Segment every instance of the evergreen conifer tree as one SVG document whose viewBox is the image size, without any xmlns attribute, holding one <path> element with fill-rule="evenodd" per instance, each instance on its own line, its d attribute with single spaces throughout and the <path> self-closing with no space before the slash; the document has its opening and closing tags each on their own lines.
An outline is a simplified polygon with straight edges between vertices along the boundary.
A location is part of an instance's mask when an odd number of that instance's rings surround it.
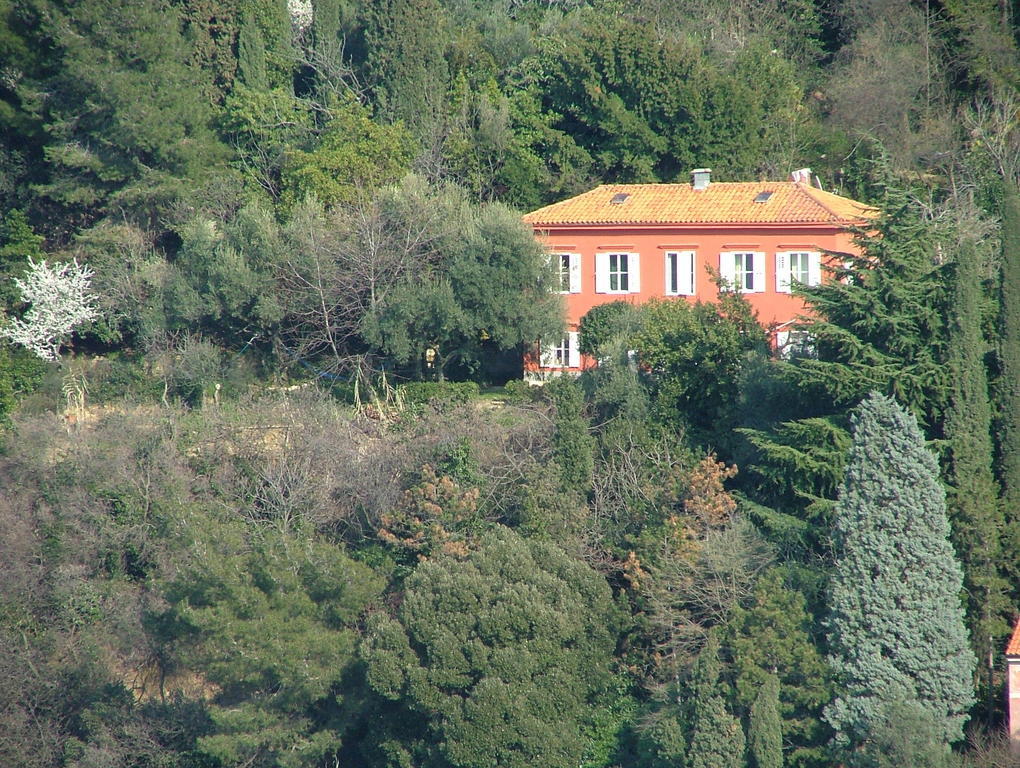
<svg viewBox="0 0 1020 768">
<path fill-rule="evenodd" d="M 779 711 L 785 760 L 792 766 L 829 766 L 827 743 L 831 736 L 821 719 L 823 709 L 832 700 L 832 687 L 828 665 L 811 636 L 816 623 L 808 612 L 805 595 L 786 585 L 784 573 L 779 569 L 773 569 L 758 579 L 750 605 L 735 609 L 727 625 L 727 632 L 723 637 L 733 659 L 731 670 L 735 685 L 737 707 L 750 710 L 769 677 L 774 675 L 779 681 Z"/>
<path fill-rule="evenodd" d="M 1020 584 L 1020 192 L 1014 183 L 1006 182 L 1002 200 L 1002 274 L 999 355 L 1000 376 L 997 389 L 999 418 L 998 429 L 999 478 L 1003 488 L 1003 505 L 1005 510 L 1007 535 L 1004 543 L 1007 550 L 1003 562 L 1007 564 L 1007 574 L 1014 585 Z"/>
<path fill-rule="evenodd" d="M 341 4 L 339 0 L 317 0 L 313 3 L 314 11 L 312 27 L 312 43 L 317 65 L 326 67 L 327 71 L 341 62 L 343 47 L 341 28 Z"/>
<path fill-rule="evenodd" d="M 363 5 L 361 11 L 366 56 L 363 69 L 364 81 L 371 91 L 377 107 L 376 114 L 387 121 L 403 120 L 413 135 L 417 136 L 439 119 L 449 80 L 449 70 L 443 53 L 449 35 L 450 19 L 443 3 L 436 0 L 377 0 Z"/>
<path fill-rule="evenodd" d="M 563 486 L 585 494 L 590 490 L 594 465 L 595 440 L 589 431 L 589 423 L 583 413 L 584 397 L 580 386 L 568 377 L 548 383 L 546 389 L 556 408 L 554 443 L 554 455 L 560 467 Z"/>
<path fill-rule="evenodd" d="M 244 0 L 242 11 L 245 18 L 250 18 L 258 28 L 265 51 L 265 68 L 269 87 L 282 89 L 289 93 L 293 87 L 293 72 L 295 55 L 292 23 L 287 0 Z"/>
<path fill-rule="evenodd" d="M 959 596 L 962 585 L 961 571 L 948 539 L 949 527 L 936 459 L 926 448 L 917 421 L 893 400 L 873 392 L 853 415 L 853 439 L 846 476 L 835 513 L 833 538 L 836 560 L 830 587 L 830 658 L 841 692 L 826 710 L 826 718 L 836 732 L 836 742 L 852 759 L 884 720 L 889 706 L 897 701 L 915 700 L 929 713 L 941 743 L 948 744 L 961 738 L 967 710 L 973 701 L 971 682 L 975 659 L 969 647 Z"/>
<path fill-rule="evenodd" d="M 706 645 L 697 658 L 691 677 L 690 696 L 687 707 L 689 731 L 687 764 L 688 768 L 742 768 L 745 764 L 745 753 L 746 741 L 740 722 L 727 709 L 724 686 L 720 681 L 719 641 L 714 635 L 710 635 Z"/>
<path fill-rule="evenodd" d="M 20 301 L 20 293 L 12 279 L 22 277 L 30 259 L 41 260 L 44 255 L 42 247 L 45 239 L 34 232 L 24 212 L 17 209 L 13 209 L 0 219 L 0 310 L 9 310 Z"/>
<path fill-rule="evenodd" d="M 827 555 L 827 542 L 817 533 L 827 530 L 834 498 L 842 481 L 849 411 L 873 390 L 893 396 L 918 418 L 931 437 L 940 437 L 950 396 L 948 353 L 949 279 L 945 253 L 954 253 L 960 234 L 941 220 L 933 220 L 909 192 L 885 181 L 880 216 L 858 238 L 861 254 L 847 257 L 821 285 L 798 288 L 811 312 L 800 327 L 815 340 L 815 355 L 776 364 L 779 380 L 787 385 L 775 400 L 782 403 L 773 424 L 763 427 L 752 422 L 742 431 L 754 448 L 754 456 L 742 462 L 744 482 L 755 481 L 757 498 L 780 512 L 809 521 L 813 528 L 804 538 Z"/>
<path fill-rule="evenodd" d="M 759 690 L 750 712 L 749 751 L 753 759 L 753 768 L 782 768 L 783 763 L 782 744 L 782 730 L 779 712 L 779 681 L 775 674 L 771 674 L 766 677 L 765 683 Z"/>
<path fill-rule="evenodd" d="M 238 35 L 238 59 L 237 72 L 238 78 L 244 85 L 257 90 L 265 90 L 268 86 L 268 79 L 266 67 L 266 54 L 265 43 L 260 29 L 254 22 L 250 15 L 246 14 L 243 19 Z"/>
<path fill-rule="evenodd" d="M 946 478 L 951 488 L 948 506 L 952 525 L 952 540 L 963 567 L 967 606 L 975 651 L 982 656 L 989 637 L 1001 637 L 1009 630 L 1005 618 L 1010 608 L 1006 595 L 1007 586 L 999 571 L 1004 520 L 997 487 L 992 470 L 991 409 L 984 355 L 987 346 L 981 330 L 981 286 L 976 254 L 965 247 L 957 258 L 952 282 L 953 290 L 949 321 L 949 366 L 951 385 L 944 430 L 948 445 Z"/>
</svg>

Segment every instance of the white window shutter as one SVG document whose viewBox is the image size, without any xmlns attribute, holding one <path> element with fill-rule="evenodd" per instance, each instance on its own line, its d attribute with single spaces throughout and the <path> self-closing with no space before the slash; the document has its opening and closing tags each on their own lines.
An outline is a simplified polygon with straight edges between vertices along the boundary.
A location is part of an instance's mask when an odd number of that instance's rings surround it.
<svg viewBox="0 0 1020 768">
<path fill-rule="evenodd" d="M 813 286 L 819 285 L 821 282 L 821 273 L 820 254 L 816 252 L 808 253 L 809 273 L 808 285 Z"/>
<path fill-rule="evenodd" d="M 765 262 L 764 253 L 758 252 L 753 253 L 753 288 L 752 293 L 765 292 L 766 288 L 765 279 Z"/>
<path fill-rule="evenodd" d="M 568 333 L 568 359 L 569 367 L 574 368 L 579 368 L 581 363 L 580 361 L 579 342 L 579 332 L 572 331 Z"/>
<path fill-rule="evenodd" d="M 791 293 L 791 287 L 790 255 L 786 252 L 777 252 L 775 259 L 776 283 L 776 291 L 780 293 Z"/>
<path fill-rule="evenodd" d="M 609 253 L 599 252 L 595 254 L 596 262 L 596 274 L 595 287 L 596 293 L 609 293 Z"/>
<path fill-rule="evenodd" d="M 681 295 L 691 296 L 695 295 L 695 277 L 696 255 L 694 251 L 680 252 L 677 259 L 678 271 L 678 293 Z"/>
<path fill-rule="evenodd" d="M 540 366 L 546 368 L 556 367 L 555 352 L 556 348 L 555 344 L 544 344 L 541 349 L 542 349 L 540 357 Z"/>
<path fill-rule="evenodd" d="M 580 293 L 582 289 L 581 258 L 580 254 L 573 253 L 569 255 L 569 293 Z"/>
<path fill-rule="evenodd" d="M 789 352 L 786 348 L 789 341 L 790 331 L 777 331 L 775 334 L 775 340 L 776 350 L 780 357 L 785 358 L 783 359 L 790 357 Z"/>
<path fill-rule="evenodd" d="M 731 252 L 724 252 L 720 254 L 719 272 L 720 276 L 730 290 L 739 290 L 740 286 L 735 285 L 734 254 Z"/>
<path fill-rule="evenodd" d="M 640 293 L 640 259 L 639 254 L 632 253 L 627 255 L 628 271 L 628 277 L 629 293 Z"/>
</svg>

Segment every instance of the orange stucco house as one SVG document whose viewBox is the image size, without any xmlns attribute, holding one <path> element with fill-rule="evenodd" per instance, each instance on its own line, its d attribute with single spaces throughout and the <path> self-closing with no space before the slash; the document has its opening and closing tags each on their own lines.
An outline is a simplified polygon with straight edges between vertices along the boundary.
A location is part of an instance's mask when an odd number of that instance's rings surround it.
<svg viewBox="0 0 1020 768">
<path fill-rule="evenodd" d="M 863 225 L 876 214 L 873 208 L 814 187 L 809 170 L 795 172 L 787 182 L 712 182 L 709 169 L 694 170 L 691 184 L 603 185 L 578 196 L 528 213 L 524 219 L 547 249 L 560 276 L 560 288 L 565 297 L 568 334 L 563 340 L 543 340 L 540 359 L 527 362 L 528 376 L 539 379 L 567 372 L 578 372 L 595 363 L 578 352 L 578 324 L 585 313 L 596 305 L 622 299 L 639 304 L 655 297 L 674 297 L 692 302 L 717 300 L 719 292 L 708 271 L 712 269 L 749 300 L 763 326 L 773 331 L 776 344 L 782 348 L 788 337 L 784 329 L 805 307 L 790 291 L 795 282 L 816 284 L 826 276 L 822 264 L 856 250 L 849 227 Z"/>
<path fill-rule="evenodd" d="M 1010 748 L 1014 755 L 1020 755 L 1020 619 L 1018 619 L 1005 651 L 1007 666 L 1007 684 L 1006 688 L 1007 700 L 1007 724 Z"/>
</svg>

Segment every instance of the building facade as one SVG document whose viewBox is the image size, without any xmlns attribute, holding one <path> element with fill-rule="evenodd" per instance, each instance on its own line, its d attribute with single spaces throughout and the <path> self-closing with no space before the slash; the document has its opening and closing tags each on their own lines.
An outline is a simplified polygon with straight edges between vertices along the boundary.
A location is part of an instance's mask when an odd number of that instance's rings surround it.
<svg viewBox="0 0 1020 768">
<path fill-rule="evenodd" d="M 1007 704 L 1007 725 L 1010 749 L 1013 754 L 1020 756 L 1020 619 L 1018 619 L 1005 651 L 1007 667 L 1007 683 L 1006 688 Z"/>
<path fill-rule="evenodd" d="M 540 358 L 526 364 L 532 377 L 541 378 L 566 372 L 579 372 L 595 362 L 579 355 L 578 326 L 583 315 L 596 305 L 619 300 L 640 303 L 656 297 L 705 302 L 718 300 L 720 290 L 712 275 L 717 274 L 733 289 L 744 293 L 762 325 L 771 330 L 779 348 L 789 341 L 786 328 L 804 309 L 803 302 L 791 293 L 795 283 L 816 284 L 827 277 L 824 265 L 856 250 L 850 228 L 866 224 L 876 211 L 860 203 L 819 189 L 810 183 L 810 173 L 798 172 L 790 182 L 712 182 L 709 170 L 693 171 L 691 184 L 603 185 L 581 195 L 534 211 L 523 217 L 550 254 L 565 299 L 568 331 L 564 339 L 543 340 Z"/>
</svg>

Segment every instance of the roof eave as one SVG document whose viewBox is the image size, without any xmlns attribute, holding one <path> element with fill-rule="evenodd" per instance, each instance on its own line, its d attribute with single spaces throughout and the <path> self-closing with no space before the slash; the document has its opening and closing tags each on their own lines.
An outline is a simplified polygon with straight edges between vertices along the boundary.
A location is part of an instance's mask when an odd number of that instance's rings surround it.
<svg viewBox="0 0 1020 768">
<path fill-rule="evenodd" d="M 644 230 L 675 229 L 744 229 L 749 228 L 772 229 L 795 228 L 844 229 L 865 226 L 870 222 L 866 220 L 835 220 L 829 221 L 737 222 L 679 222 L 645 223 L 624 222 L 602 223 L 575 222 L 569 223 L 558 222 L 554 223 L 531 221 L 524 222 L 536 230 L 571 229 L 590 229 L 609 230 L 613 229 Z"/>
</svg>

